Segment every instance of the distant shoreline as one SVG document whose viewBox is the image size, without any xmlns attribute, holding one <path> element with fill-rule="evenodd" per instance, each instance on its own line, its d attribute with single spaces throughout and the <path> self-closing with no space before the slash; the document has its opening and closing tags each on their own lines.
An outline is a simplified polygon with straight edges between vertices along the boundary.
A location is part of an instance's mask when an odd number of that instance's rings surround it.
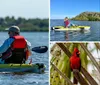
<svg viewBox="0 0 100 85">
<path fill-rule="evenodd" d="M 17 25 L 20 29 L 22 31 L 29 32 L 27 31 L 32 32 L 30 31 L 35 32 L 41 32 L 48 31 L 49 23 L 49 19 L 48 18 L 46 19 L 32 18 L 34 19 L 27 19 L 20 17 L 16 19 L 13 15 L 12 17 L 7 16 L 4 18 L 0 17 L 0 31 L 5 31 L 5 29 L 15 25 L 16 27 Z"/>
<path fill-rule="evenodd" d="M 73 20 L 69 19 L 69 20 L 74 21 L 86 21 L 88 20 Z M 65 20 L 63 19 L 49 19 L 52 20 Z M 90 22 L 100 22 L 100 21 L 88 21 Z"/>
<path fill-rule="evenodd" d="M 69 18 L 69 20 L 78 21 L 100 21 L 100 12 L 90 12 L 86 11 L 88 12 L 83 12 L 76 16 L 71 18 Z M 57 20 L 59 19 L 49 19 L 52 20 Z M 59 20 L 62 20 L 61 17 Z M 66 17 L 68 17 L 67 15 Z M 64 18 L 65 18 L 64 16 L 63 20 Z"/>
</svg>

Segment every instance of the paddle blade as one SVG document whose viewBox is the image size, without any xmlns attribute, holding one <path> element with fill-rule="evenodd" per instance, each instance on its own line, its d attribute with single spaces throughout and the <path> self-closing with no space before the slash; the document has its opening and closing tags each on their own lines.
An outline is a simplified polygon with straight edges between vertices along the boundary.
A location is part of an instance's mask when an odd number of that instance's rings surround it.
<svg viewBox="0 0 100 85">
<path fill-rule="evenodd" d="M 40 47 L 36 47 L 32 48 L 32 51 L 39 53 L 45 53 L 48 49 L 48 47 L 46 46 L 38 46 Z"/>
</svg>

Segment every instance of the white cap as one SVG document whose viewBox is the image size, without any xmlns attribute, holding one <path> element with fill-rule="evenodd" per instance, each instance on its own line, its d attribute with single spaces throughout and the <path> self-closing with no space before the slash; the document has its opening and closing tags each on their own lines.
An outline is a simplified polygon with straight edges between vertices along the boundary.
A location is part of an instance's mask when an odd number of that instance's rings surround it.
<svg viewBox="0 0 100 85">
<path fill-rule="evenodd" d="M 20 33 L 20 30 L 18 26 L 12 26 L 6 30 L 10 31 L 8 32 L 13 32 Z"/>
</svg>

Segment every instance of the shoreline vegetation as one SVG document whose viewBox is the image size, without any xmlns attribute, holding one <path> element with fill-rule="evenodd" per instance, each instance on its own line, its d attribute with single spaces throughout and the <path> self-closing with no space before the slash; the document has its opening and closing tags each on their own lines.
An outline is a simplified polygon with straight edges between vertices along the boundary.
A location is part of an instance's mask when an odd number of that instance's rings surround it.
<svg viewBox="0 0 100 85">
<path fill-rule="evenodd" d="M 20 17 L 16 19 L 15 18 L 14 16 L 10 17 L 8 16 L 4 18 L 1 18 L 0 16 L 0 31 L 4 32 L 7 30 L 4 30 L 10 27 L 10 26 L 15 25 L 19 26 L 19 27 L 22 33 L 23 32 L 48 32 L 49 28 L 49 19 L 41 19 L 37 18 L 31 19 L 27 19 Z"/>
<path fill-rule="evenodd" d="M 100 21 L 100 12 L 82 12 L 82 13 L 72 18 L 70 18 L 70 20 L 74 20 L 85 21 Z"/>
</svg>

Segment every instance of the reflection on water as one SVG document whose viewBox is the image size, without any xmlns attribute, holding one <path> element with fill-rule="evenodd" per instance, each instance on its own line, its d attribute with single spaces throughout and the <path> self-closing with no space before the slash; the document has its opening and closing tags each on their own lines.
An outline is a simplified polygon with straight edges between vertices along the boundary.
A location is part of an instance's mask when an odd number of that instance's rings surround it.
<svg viewBox="0 0 100 85">
<path fill-rule="evenodd" d="M 67 40 L 68 41 L 70 36 L 73 36 L 73 38 L 78 36 L 79 37 L 78 35 L 81 34 L 79 35 L 83 34 L 88 35 L 90 31 L 91 30 L 79 30 L 81 31 L 76 31 L 72 32 L 74 31 L 69 31 L 65 32 L 64 36 L 65 34 L 65 40 Z"/>
<path fill-rule="evenodd" d="M 53 40 L 56 41 L 62 41 L 67 40 L 65 41 L 70 41 L 70 38 L 73 38 L 72 42 L 73 41 L 77 41 L 77 38 L 81 40 L 83 39 L 83 40 L 87 37 L 88 38 L 90 36 L 91 32 L 90 30 L 86 30 L 82 31 L 73 31 L 75 32 L 71 31 L 65 31 L 67 32 L 61 31 L 62 32 L 58 31 L 52 31 L 51 37 L 52 36 L 54 36 L 50 38 L 52 38 L 51 41 Z"/>
</svg>

